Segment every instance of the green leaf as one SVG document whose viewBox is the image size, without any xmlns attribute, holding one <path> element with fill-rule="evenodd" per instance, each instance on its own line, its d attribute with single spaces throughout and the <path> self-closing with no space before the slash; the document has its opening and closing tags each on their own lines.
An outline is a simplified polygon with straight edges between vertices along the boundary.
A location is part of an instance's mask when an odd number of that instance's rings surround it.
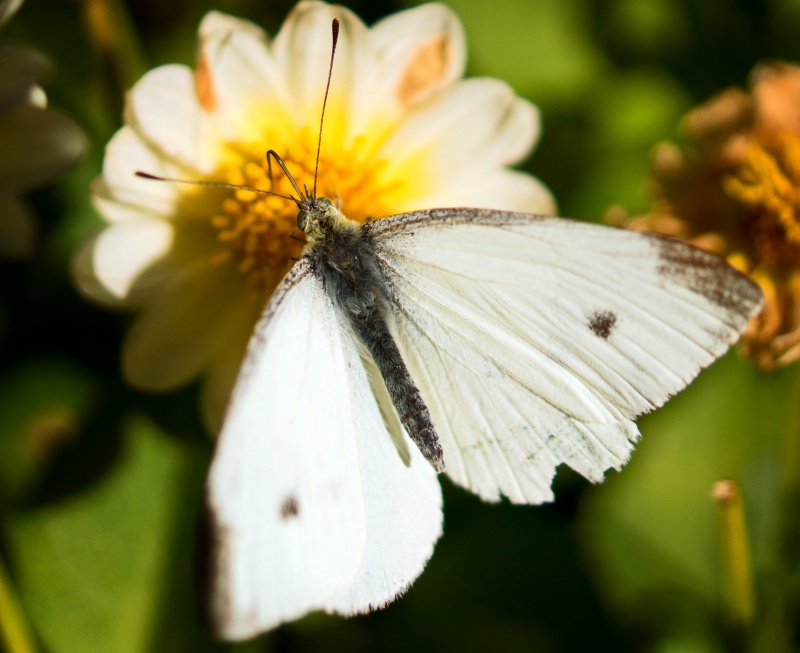
<svg viewBox="0 0 800 653">
<path fill-rule="evenodd" d="M 79 435 L 81 426 L 97 395 L 96 382 L 90 375 L 65 359 L 39 357 L 7 372 L 0 381 L 0 503 L 6 503 L 29 492 L 60 449 L 72 444 Z"/>
<path fill-rule="evenodd" d="M 590 494 L 583 507 L 580 526 L 598 585 L 622 618 L 667 634 L 677 627 L 700 633 L 708 631 L 719 617 L 723 595 L 717 515 L 710 494 L 713 482 L 728 477 L 740 483 L 749 519 L 753 560 L 775 560 L 775 507 L 778 503 L 779 479 L 774 464 L 784 438 L 792 428 L 794 413 L 788 410 L 792 375 L 788 372 L 765 376 L 731 354 L 702 375 L 694 385 L 655 414 L 640 421 L 643 437 L 629 465 L 619 474 L 611 473 L 607 483 Z"/>
<path fill-rule="evenodd" d="M 682 115 L 691 104 L 686 90 L 675 80 L 658 70 L 639 69 L 603 79 L 587 97 L 588 146 L 582 153 L 585 169 L 584 177 L 576 189 L 568 209 L 571 214 L 586 219 L 599 220 L 612 204 L 620 204 L 630 211 L 643 210 L 650 204 L 646 182 L 650 167 L 650 152 L 654 143 L 672 136 Z"/>
<path fill-rule="evenodd" d="M 48 650 L 54 653 L 86 651 L 142 652 L 156 650 L 179 650 L 163 643 L 173 636 L 177 624 L 164 622 L 164 616 L 180 611 L 179 620 L 197 622 L 189 579 L 192 524 L 195 520 L 206 458 L 180 442 L 164 435 L 152 423 L 139 416 L 125 421 L 121 455 L 105 476 L 82 492 L 11 517 L 8 524 L 10 563 L 15 569 L 21 595 L 35 629 Z M 185 644 L 192 641 L 188 635 L 176 638 Z M 200 650 L 194 645 L 184 650 Z M 178 575 L 180 588 L 174 587 Z M 188 628 L 198 631 L 196 623 Z"/>
<path fill-rule="evenodd" d="M 519 93 L 542 103 L 574 102 L 583 88 L 594 83 L 595 78 L 607 65 L 605 57 L 592 38 L 588 19 L 587 3 L 582 0 L 509 0 L 494 4 L 489 11 L 484 0 L 451 0 L 448 4 L 456 11 L 466 30 L 471 74 L 499 77 L 513 86 Z"/>
</svg>

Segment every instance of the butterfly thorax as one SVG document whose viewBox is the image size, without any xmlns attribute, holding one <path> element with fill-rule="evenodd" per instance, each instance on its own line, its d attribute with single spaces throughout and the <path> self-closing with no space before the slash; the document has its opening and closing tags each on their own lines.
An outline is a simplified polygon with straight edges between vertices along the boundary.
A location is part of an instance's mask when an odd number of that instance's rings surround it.
<svg viewBox="0 0 800 653">
<path fill-rule="evenodd" d="M 365 312 L 377 311 L 384 315 L 388 290 L 376 258 L 374 245 L 359 223 L 348 219 L 326 197 L 318 200 L 309 200 L 305 212 L 304 230 L 306 234 L 307 242 L 303 255 L 313 261 L 316 274 L 322 281 L 335 305 L 341 307 L 348 315 L 355 316 Z"/>
<path fill-rule="evenodd" d="M 315 199 L 309 198 L 302 203 L 297 225 L 304 230 L 308 241 L 302 255 L 312 262 L 314 273 L 322 284 L 335 307 L 343 312 L 355 332 L 367 348 L 380 372 L 401 422 L 410 436 L 437 471 L 444 470 L 443 453 L 428 410 L 406 367 L 388 326 L 390 291 L 378 261 L 376 247 L 369 234 L 360 224 L 348 219 L 326 198 Z"/>
</svg>

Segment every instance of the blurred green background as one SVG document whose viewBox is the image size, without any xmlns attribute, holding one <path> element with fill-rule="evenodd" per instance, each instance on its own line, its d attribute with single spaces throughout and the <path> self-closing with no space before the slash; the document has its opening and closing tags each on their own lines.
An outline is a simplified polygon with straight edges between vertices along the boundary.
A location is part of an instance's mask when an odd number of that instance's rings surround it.
<svg viewBox="0 0 800 653">
<path fill-rule="evenodd" d="M 92 147 L 82 164 L 55 186 L 33 194 L 41 231 L 36 256 L 24 262 L 0 262 L 0 547 L 9 586 L 17 592 L 41 650 L 50 652 L 227 651 L 636 651 L 800 651 L 799 501 L 800 473 L 800 370 L 796 365 L 767 376 L 732 352 L 665 408 L 639 422 L 644 437 L 628 467 L 594 487 L 566 469 L 558 473 L 555 504 L 533 508 L 485 504 L 445 481 L 445 534 L 425 572 L 404 597 L 381 612 L 351 620 L 315 614 L 254 641 L 233 646 L 213 643 L 199 621 L 196 535 L 204 478 L 213 447 L 199 422 L 195 387 L 164 396 L 139 393 L 122 384 L 118 367 L 120 338 L 131 316 L 106 312 L 79 299 L 69 281 L 70 254 L 101 222 L 90 205 L 87 186 L 100 170 L 104 145 L 121 123 L 122 93 L 144 70 L 168 62 L 193 63 L 197 26 L 205 11 L 216 9 L 254 20 L 274 34 L 292 4 L 286 0 L 134 0 L 121 4 L 141 54 L 121 68 L 110 67 L 85 30 L 82 1 L 28 0 L 0 39 L 37 48 L 54 62 L 54 74 L 46 86 L 51 105 L 71 115 L 86 131 Z M 771 57 L 800 62 L 800 3 L 796 0 L 455 0 L 448 2 L 465 24 L 470 55 L 469 74 L 503 78 L 542 109 L 542 141 L 526 167 L 553 189 L 562 214 L 596 222 L 613 203 L 639 212 L 649 206 L 645 182 L 650 148 L 659 140 L 676 138 L 679 118 L 690 108 L 730 85 L 745 85 L 752 65 Z M 714 480 L 734 478 L 742 487 L 753 566 L 756 618 L 747 638 L 733 626 L 726 609 L 719 520 L 709 494 Z M 346 2 L 369 23 L 407 5 L 402 2 Z"/>
</svg>

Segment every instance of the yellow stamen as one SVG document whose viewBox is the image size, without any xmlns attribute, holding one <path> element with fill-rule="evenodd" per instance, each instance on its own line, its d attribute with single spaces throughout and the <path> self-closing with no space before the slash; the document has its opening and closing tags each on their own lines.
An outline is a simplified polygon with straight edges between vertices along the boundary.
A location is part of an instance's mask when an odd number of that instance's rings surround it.
<svg viewBox="0 0 800 653">
<path fill-rule="evenodd" d="M 743 274 L 749 274 L 752 270 L 752 261 L 742 252 L 737 250 L 730 253 L 726 258 L 729 264 Z"/>
<path fill-rule="evenodd" d="M 303 233 L 296 227 L 297 205 L 280 197 L 264 195 L 249 190 L 235 190 L 232 196 L 222 201 L 219 212 L 212 216 L 210 222 L 220 242 L 225 244 L 229 255 L 215 255 L 215 262 L 234 261 L 237 268 L 258 289 L 270 292 L 303 251 Z M 332 147 L 323 151 L 320 158 L 317 194 L 340 202 L 343 213 L 352 220 L 363 222 L 368 218 L 381 218 L 396 212 L 396 198 L 405 192 L 404 180 L 391 178 L 386 172 L 387 163 L 375 157 L 369 150 L 365 136 L 360 136 L 344 151 Z M 273 165 L 270 179 L 266 162 L 257 163 L 255 157 L 244 161 L 238 160 L 223 173 L 226 182 L 295 197 L 296 191 L 278 166 Z M 280 148 L 284 163 L 301 188 L 313 189 L 317 134 L 310 128 L 295 133 L 296 140 Z"/>
</svg>

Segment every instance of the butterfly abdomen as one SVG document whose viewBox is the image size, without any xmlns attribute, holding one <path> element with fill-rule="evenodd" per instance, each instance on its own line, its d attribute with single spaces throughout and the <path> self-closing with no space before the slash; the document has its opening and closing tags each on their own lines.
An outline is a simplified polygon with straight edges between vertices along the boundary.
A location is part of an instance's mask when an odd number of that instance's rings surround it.
<svg viewBox="0 0 800 653">
<path fill-rule="evenodd" d="M 412 440 L 435 469 L 440 472 L 444 470 L 443 453 L 427 407 L 411 377 L 387 325 L 385 317 L 389 293 L 375 254 L 374 244 L 361 228 L 343 219 L 325 219 L 321 215 L 313 238 L 304 254 L 313 261 L 315 273 L 322 283 L 335 306 L 342 310 L 372 356 L 383 378 L 390 397 L 402 424 Z"/>
<path fill-rule="evenodd" d="M 383 378 L 401 422 L 409 435 L 425 457 L 439 473 L 444 471 L 443 452 L 433 425 L 429 411 L 411 377 L 378 306 L 374 306 L 372 310 L 350 316 L 350 321 L 370 352 Z"/>
</svg>

